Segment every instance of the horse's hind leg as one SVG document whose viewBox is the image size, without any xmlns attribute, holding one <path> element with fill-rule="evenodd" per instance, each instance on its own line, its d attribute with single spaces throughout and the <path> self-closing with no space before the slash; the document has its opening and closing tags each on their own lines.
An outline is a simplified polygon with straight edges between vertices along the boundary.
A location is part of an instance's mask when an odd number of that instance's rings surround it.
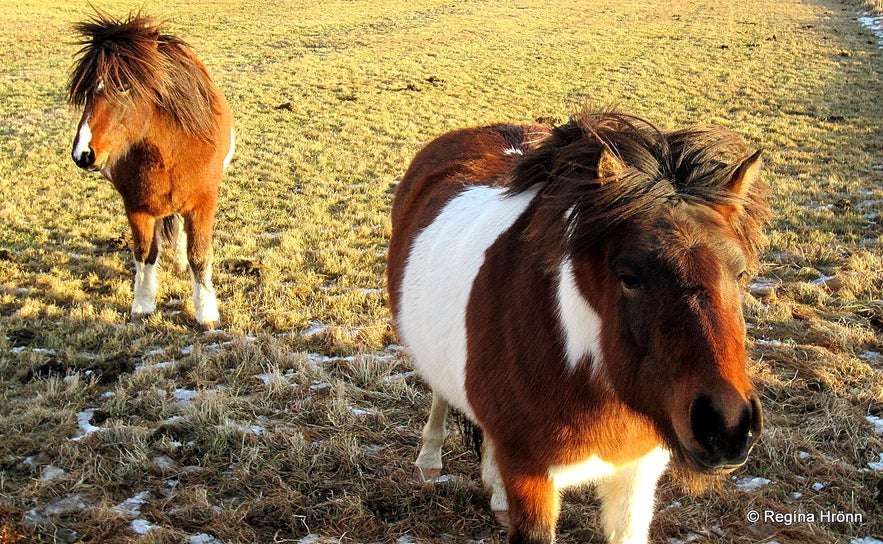
<svg viewBox="0 0 883 544">
<path fill-rule="evenodd" d="M 133 235 L 133 255 L 135 263 L 134 297 L 131 309 L 130 322 L 135 323 L 141 323 L 144 319 L 155 311 L 156 305 L 157 281 L 157 272 L 161 223 L 157 222 L 155 218 L 143 213 L 129 213 L 128 218 Z"/>
<path fill-rule="evenodd" d="M 657 481 L 667 466 L 669 454 L 662 449 L 652 451 L 646 456 L 620 469 L 613 474 L 599 481 L 597 487 L 602 503 L 602 523 L 609 544 L 644 544 L 648 543 L 649 529 L 654 509 L 654 498 Z"/>
<path fill-rule="evenodd" d="M 212 283 L 212 235 L 214 224 L 214 216 L 215 206 L 213 201 L 193 211 L 184 217 L 187 240 L 187 256 L 190 267 L 193 287 L 193 299 L 197 321 L 208 330 L 214 329 L 219 321 L 219 312 L 215 293 Z"/>
<path fill-rule="evenodd" d="M 413 477 L 422 482 L 428 481 L 440 476 L 442 467 L 441 450 L 446 435 L 445 422 L 449 407 L 447 401 L 440 394 L 433 392 L 430 415 L 422 431 L 422 445 L 415 464 L 417 466 Z"/>
<path fill-rule="evenodd" d="M 504 526 L 509 526 L 508 504 L 504 484 L 496 463 L 493 443 L 486 433 L 483 436 L 481 455 L 481 477 L 486 490 L 491 493 L 490 501 L 491 509 L 500 523 Z"/>
<path fill-rule="evenodd" d="M 183 222 L 183 217 L 178 214 L 173 214 L 171 221 L 171 240 L 173 247 L 173 262 L 175 271 L 179 273 L 185 273 L 188 267 L 187 248 L 187 238 Z"/>
</svg>

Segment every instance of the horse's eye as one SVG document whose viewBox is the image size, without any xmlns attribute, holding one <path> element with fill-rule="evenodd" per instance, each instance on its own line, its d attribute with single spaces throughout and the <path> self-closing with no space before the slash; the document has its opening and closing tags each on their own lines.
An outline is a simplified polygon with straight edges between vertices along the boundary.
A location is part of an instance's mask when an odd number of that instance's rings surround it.
<svg viewBox="0 0 883 544">
<path fill-rule="evenodd" d="M 747 276 L 747 272 L 744 270 L 737 274 L 736 279 L 737 283 L 741 283 L 743 279 Z"/>
<path fill-rule="evenodd" d="M 625 273 L 619 276 L 620 281 L 623 287 L 627 291 L 634 291 L 642 288 L 642 284 L 639 278 L 633 274 Z"/>
</svg>

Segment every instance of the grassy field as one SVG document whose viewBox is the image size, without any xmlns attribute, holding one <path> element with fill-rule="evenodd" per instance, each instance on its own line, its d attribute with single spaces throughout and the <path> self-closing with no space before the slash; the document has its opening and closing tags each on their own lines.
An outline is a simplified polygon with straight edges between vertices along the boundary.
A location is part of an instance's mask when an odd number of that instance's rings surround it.
<svg viewBox="0 0 883 544">
<path fill-rule="evenodd" d="M 874 5 L 837 0 L 666 1 L 617 0 L 521 2 L 425 0 L 151 1 L 144 8 L 193 45 L 230 101 L 236 120 L 238 150 L 222 188 L 215 240 L 215 272 L 224 329 L 201 335 L 195 326 L 188 278 L 162 271 L 159 310 L 143 327 L 128 325 L 132 272 L 128 230 L 119 197 L 105 179 L 78 171 L 68 155 L 79 113 L 64 103 L 66 79 L 77 49 L 70 25 L 90 13 L 84 2 L 0 1 L 0 426 L 0 544 L 19 542 L 230 542 L 502 542 L 506 533 L 493 519 L 478 477 L 478 461 L 454 432 L 447 442 L 446 481 L 420 486 L 409 477 L 430 398 L 390 330 L 383 276 L 392 194 L 410 159 L 424 142 L 450 129 L 502 120 L 562 122 L 582 101 L 610 102 L 666 127 L 709 121 L 732 128 L 763 149 L 775 213 L 762 268 L 745 298 L 754 371 L 768 421 L 761 442 L 746 466 L 703 492 L 667 476 L 659 490 L 654 542 L 874 543 L 883 539 L 883 82 L 883 40 L 855 20 Z M 596 499 L 590 489 L 566 492 L 558 542 L 602 542 Z M 120 14 L 143 3 L 100 1 L 94 4 Z M 792 519 L 749 521 L 751 510 L 791 515 Z M 823 512 L 843 513 L 851 519 L 822 520 Z"/>
</svg>

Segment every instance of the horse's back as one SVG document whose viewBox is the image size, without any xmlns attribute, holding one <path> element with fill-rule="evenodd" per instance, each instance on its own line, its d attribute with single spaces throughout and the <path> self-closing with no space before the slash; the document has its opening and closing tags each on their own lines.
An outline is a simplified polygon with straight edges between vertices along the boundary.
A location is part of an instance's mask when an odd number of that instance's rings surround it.
<svg viewBox="0 0 883 544">
<path fill-rule="evenodd" d="M 430 142 L 414 157 L 397 189 L 392 211 L 393 229 L 402 222 L 410 223 L 409 217 L 414 215 L 431 220 L 432 215 L 431 202 L 443 203 L 462 188 L 469 185 L 504 185 L 508 183 L 507 171 L 529 146 L 549 132 L 549 127 L 533 125 L 495 124 L 490 126 L 455 130 L 447 133 Z"/>
</svg>

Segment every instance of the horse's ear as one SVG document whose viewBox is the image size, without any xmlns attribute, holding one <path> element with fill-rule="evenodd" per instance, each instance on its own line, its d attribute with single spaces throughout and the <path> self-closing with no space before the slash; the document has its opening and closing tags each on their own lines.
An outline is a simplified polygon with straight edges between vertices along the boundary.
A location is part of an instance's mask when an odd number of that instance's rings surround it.
<svg viewBox="0 0 883 544">
<path fill-rule="evenodd" d="M 621 175 L 626 168 L 624 162 L 612 151 L 608 145 L 603 144 L 598 160 L 597 175 L 599 179 L 615 178 Z"/>
<path fill-rule="evenodd" d="M 741 163 L 734 173 L 727 187 L 730 191 L 734 193 L 739 197 L 745 197 L 749 192 L 754 184 L 758 181 L 762 164 L 762 159 L 761 157 L 762 151 L 758 150 Z"/>
</svg>

